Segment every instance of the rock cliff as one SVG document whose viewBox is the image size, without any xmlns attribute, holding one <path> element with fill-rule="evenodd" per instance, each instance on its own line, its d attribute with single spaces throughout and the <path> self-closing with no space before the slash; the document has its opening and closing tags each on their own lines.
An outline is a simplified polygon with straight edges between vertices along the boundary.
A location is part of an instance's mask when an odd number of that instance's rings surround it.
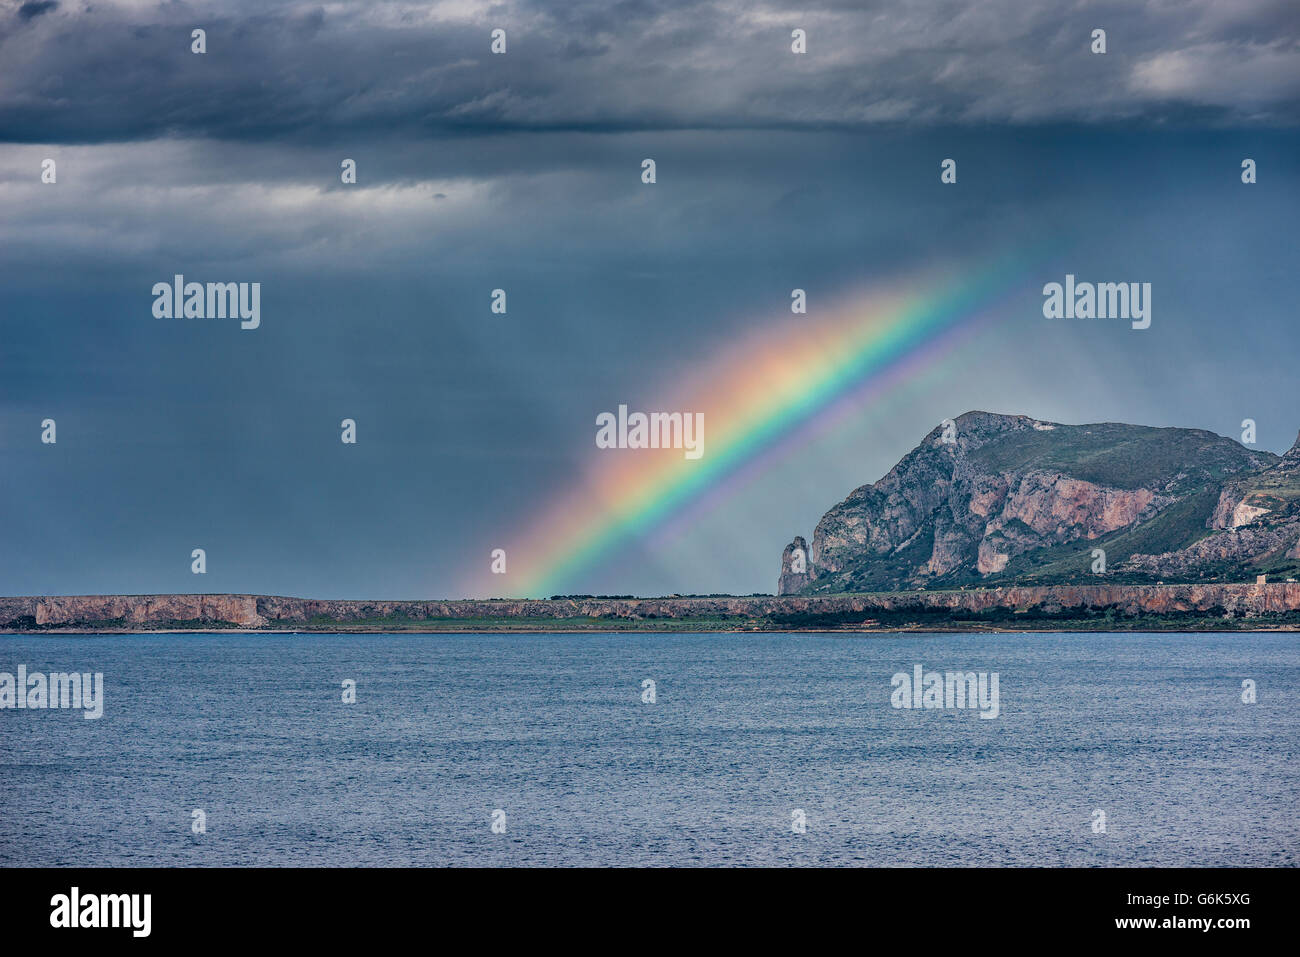
<svg viewBox="0 0 1300 957">
<path fill-rule="evenodd" d="M 1014 627 L 1014 619 L 1029 614 L 1032 621 L 1061 615 L 1198 616 L 1210 622 L 1224 618 L 1246 621 L 1268 615 L 1281 627 L 1300 627 L 1300 583 L 1239 584 L 1030 586 L 947 591 L 893 592 L 854 595 L 624 599 L 391 601 L 355 601 L 245 595 L 72 596 L 0 598 L 0 631 L 88 630 L 137 631 L 171 628 L 209 629 L 213 627 L 315 631 L 386 630 L 419 625 L 464 629 L 466 621 L 489 629 L 510 630 L 512 623 L 537 630 L 569 630 L 582 619 L 604 628 L 633 623 L 713 620 L 739 628 L 816 627 L 829 622 L 854 625 L 885 615 L 912 615 L 923 623 L 1002 612 L 989 620 Z"/>
<path fill-rule="evenodd" d="M 1258 574 L 1295 578 L 1300 572 L 1300 442 L 1282 458 L 1202 430 L 1146 427 L 1111 423 L 1071 426 L 1014 415 L 972 412 L 934 430 L 879 481 L 859 488 L 825 514 L 814 532 L 808 568 L 802 577 L 789 574 L 790 545 L 783 556 L 778 594 L 825 594 L 997 584 L 1059 584 L 1095 582 L 1100 575 L 1131 584 L 1164 580 L 1219 582 L 1251 580 Z"/>
<path fill-rule="evenodd" d="M 808 570 L 810 563 L 809 549 L 803 536 L 796 536 L 783 552 L 781 573 L 778 584 L 778 594 L 794 594 L 803 590 L 812 581 Z"/>
</svg>

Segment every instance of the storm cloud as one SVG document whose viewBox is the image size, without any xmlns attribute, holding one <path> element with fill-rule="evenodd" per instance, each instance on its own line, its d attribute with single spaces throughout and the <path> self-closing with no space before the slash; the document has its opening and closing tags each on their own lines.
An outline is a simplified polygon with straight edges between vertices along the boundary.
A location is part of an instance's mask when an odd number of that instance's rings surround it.
<svg viewBox="0 0 1300 957">
<path fill-rule="evenodd" d="M 0 137 L 7 141 L 87 143 L 173 136 L 247 141 L 377 135 L 419 138 L 468 130 L 587 130 L 851 128 L 883 123 L 957 124 L 1139 121 L 1290 125 L 1300 116 L 1300 11 L 1286 0 L 1061 4 L 1052 0 L 916 0 L 906 3 L 816 3 L 790 10 L 767 2 L 557 2 L 312 4 L 296 3 L 11 3 L 0 28 Z M 808 54 L 792 56 L 789 37 L 795 27 L 807 31 Z M 190 33 L 198 27 L 207 33 L 207 53 L 190 53 Z M 490 54 L 490 32 L 506 30 L 507 55 Z M 1107 54 L 1090 52 L 1091 31 L 1107 30 Z"/>
</svg>

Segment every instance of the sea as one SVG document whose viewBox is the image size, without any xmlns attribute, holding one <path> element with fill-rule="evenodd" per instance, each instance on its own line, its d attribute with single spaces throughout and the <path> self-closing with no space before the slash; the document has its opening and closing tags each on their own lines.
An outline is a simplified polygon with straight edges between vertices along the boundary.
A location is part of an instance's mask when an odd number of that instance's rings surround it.
<svg viewBox="0 0 1300 957">
<path fill-rule="evenodd" d="M 1295 866 L 1300 855 L 1300 637 L 1281 634 L 789 634 L 257 635 L 222 633 L 0 637 L 0 673 L 102 673 L 102 717 L 87 719 L 85 709 L 0 709 L 0 866 L 100 866 Z M 997 674 L 997 717 L 967 706 L 899 708 L 900 676 L 914 676 L 921 672 Z"/>
</svg>

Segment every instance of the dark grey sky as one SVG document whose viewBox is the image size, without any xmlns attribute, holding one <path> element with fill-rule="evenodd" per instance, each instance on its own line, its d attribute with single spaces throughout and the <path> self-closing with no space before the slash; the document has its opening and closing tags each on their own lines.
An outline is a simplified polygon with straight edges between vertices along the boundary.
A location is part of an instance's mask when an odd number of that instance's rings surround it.
<svg viewBox="0 0 1300 957">
<path fill-rule="evenodd" d="M 934 378 L 893 388 L 668 533 L 623 543 L 565 590 L 644 593 L 772 590 L 782 546 L 853 488 L 878 477 L 940 420 L 976 407 L 1071 422 L 1109 420 L 1202 427 L 1237 437 L 1243 417 L 1258 420 L 1260 447 L 1283 451 L 1297 435 L 1296 214 L 1300 206 L 1300 21 L 1294 4 L 827 3 L 793 12 L 758 4 L 70 4 L 0 4 L 0 594 L 240 590 L 352 598 L 515 593 L 510 578 L 486 574 L 490 549 L 510 546 L 595 460 L 593 416 L 622 402 L 648 404 L 765 323 L 789 323 L 788 290 L 804 286 L 816 302 L 926 267 L 978 261 L 992 250 L 1042 251 L 1042 268 Z M 1065 275 L 1153 283 L 1152 329 L 1044 321 L 1039 287 Z M 179 271 L 194 279 L 262 282 L 262 328 L 153 319 L 151 286 Z M 492 316 L 487 299 L 493 287 L 509 290 L 509 314 Z M 939 160 L 959 159 L 958 185 L 939 184 Z M 358 445 L 338 442 L 341 418 L 358 420 Z M 191 548 L 208 550 L 208 575 L 190 574 Z M 358 160 L 357 186 L 339 183 L 342 158 Z M 44 417 L 58 420 L 58 445 L 39 443 Z M 792 28 L 808 30 L 808 54 L 790 54 Z M 506 28 L 508 53 L 491 56 L 489 32 Z M 640 184 L 640 160 L 657 159 L 658 183 Z M 1088 52 L 1092 28 L 1107 29 L 1107 54 Z M 207 54 L 189 53 L 192 28 L 207 29 Z M 1259 183 L 1240 183 L 1241 158 L 1258 162 Z M 57 184 L 40 183 L 42 159 L 57 161 Z"/>
</svg>

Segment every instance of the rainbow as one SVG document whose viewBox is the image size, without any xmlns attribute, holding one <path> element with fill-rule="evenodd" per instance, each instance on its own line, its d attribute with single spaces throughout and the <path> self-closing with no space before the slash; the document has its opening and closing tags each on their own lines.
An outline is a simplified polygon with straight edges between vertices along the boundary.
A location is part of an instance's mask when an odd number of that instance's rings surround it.
<svg viewBox="0 0 1300 957">
<path fill-rule="evenodd" d="M 767 322 L 723 356 L 707 360 L 691 377 L 668 392 L 672 399 L 650 407 L 667 411 L 684 410 L 705 412 L 705 454 L 698 460 L 686 460 L 681 450 L 595 450 L 590 471 L 557 501 L 550 502 L 511 551 L 513 591 L 523 582 L 523 595 L 542 596 L 572 588 L 582 574 L 619 547 L 650 536 L 681 517 L 716 500 L 762 471 L 767 463 L 837 423 L 884 389 L 909 381 L 975 333 L 1007 295 L 1022 288 L 1023 263 L 1010 258 L 961 275 L 929 275 L 847 296 L 837 305 L 819 309 L 811 299 L 808 316 L 788 314 Z"/>
</svg>

